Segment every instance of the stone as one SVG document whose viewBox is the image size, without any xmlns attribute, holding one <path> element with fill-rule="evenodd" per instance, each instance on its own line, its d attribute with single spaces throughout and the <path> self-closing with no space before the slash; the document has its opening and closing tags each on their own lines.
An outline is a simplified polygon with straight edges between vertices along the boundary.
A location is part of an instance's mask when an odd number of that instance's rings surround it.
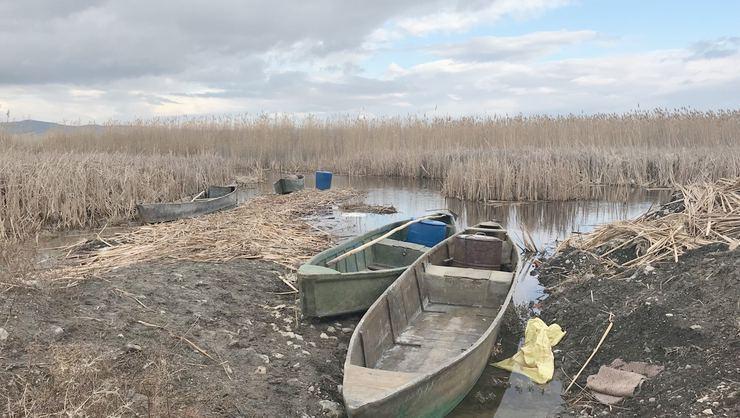
<svg viewBox="0 0 740 418">
<path fill-rule="evenodd" d="M 130 342 L 125 345 L 125 347 L 127 352 L 138 352 L 142 351 L 142 350 L 141 346 Z"/>
<path fill-rule="evenodd" d="M 4 328 L 0 328 L 0 341 L 4 341 L 8 339 L 9 333 Z"/>
<path fill-rule="evenodd" d="M 702 326 L 697 324 L 693 325 L 692 326 L 691 324 L 690 329 L 694 330 L 698 330 L 702 329 Z"/>
<path fill-rule="evenodd" d="M 328 333 L 332 333 L 336 332 L 336 329 L 332 326 L 328 326 L 326 330 Z"/>
<path fill-rule="evenodd" d="M 675 316 L 671 313 L 666 313 L 665 316 L 668 317 L 672 317 Z"/>
<path fill-rule="evenodd" d="M 322 339 L 327 339 L 330 337 L 327 334 L 322 332 L 319 337 Z"/>
<path fill-rule="evenodd" d="M 656 268 L 650 265 L 646 265 L 644 269 L 646 273 L 650 273 L 654 271 L 655 269 Z"/>
<path fill-rule="evenodd" d="M 322 400 L 318 402 L 320 407 L 321 407 L 322 411 L 326 416 L 336 418 L 343 416 L 343 410 L 340 404 L 329 400 Z"/>
<path fill-rule="evenodd" d="M 260 366 L 256 368 L 254 373 L 257 374 L 262 374 L 262 375 L 266 374 L 266 368 L 264 366 Z"/>
<path fill-rule="evenodd" d="M 279 353 L 273 353 L 272 356 L 277 359 L 281 359 L 285 356 L 283 354 Z"/>
<path fill-rule="evenodd" d="M 656 398 L 652 397 L 647 400 L 651 403 L 652 403 L 656 402 Z"/>
<path fill-rule="evenodd" d="M 300 367 L 300 363 L 296 363 L 291 367 L 295 369 L 301 368 Z"/>
<path fill-rule="evenodd" d="M 708 408 L 704 410 L 703 409 L 702 414 L 707 415 L 713 415 L 713 413 L 712 409 Z"/>
<path fill-rule="evenodd" d="M 353 329 L 352 328 L 348 328 L 344 327 L 346 328 L 341 328 L 341 331 L 344 333 L 349 333 L 353 332 Z"/>
<path fill-rule="evenodd" d="M 303 386 L 302 385 L 298 378 L 290 378 L 292 379 L 288 379 L 286 383 L 290 386 L 297 387 Z"/>
<path fill-rule="evenodd" d="M 59 338 L 64 334 L 64 330 L 62 327 L 58 326 L 52 326 L 50 331 L 51 331 L 52 336 L 55 338 Z"/>
</svg>

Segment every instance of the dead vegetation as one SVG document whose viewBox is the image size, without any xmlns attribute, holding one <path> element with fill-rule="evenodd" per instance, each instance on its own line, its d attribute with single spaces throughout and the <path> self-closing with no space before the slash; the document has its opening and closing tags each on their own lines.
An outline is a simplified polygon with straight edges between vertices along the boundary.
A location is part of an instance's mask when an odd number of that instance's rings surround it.
<svg viewBox="0 0 740 418">
<path fill-rule="evenodd" d="M 102 219 L 129 219 L 137 202 L 175 199 L 198 192 L 208 183 L 221 183 L 258 168 L 290 172 L 326 169 L 340 174 L 391 176 L 440 179 L 446 196 L 475 200 L 564 200 L 600 197 L 606 185 L 665 187 L 740 175 L 740 110 L 702 112 L 682 109 L 671 111 L 659 110 L 615 114 L 549 116 L 483 117 L 329 118 L 277 116 L 156 120 L 109 126 L 96 130 L 79 129 L 53 132 L 41 138 L 0 136 L 3 154 L 0 158 L 0 237 L 30 236 L 41 226 L 76 228 L 93 226 Z"/>
<path fill-rule="evenodd" d="M 137 263 L 162 259 L 207 262 L 224 262 L 236 259 L 263 259 L 294 269 L 303 261 L 327 247 L 331 242 L 330 235 L 308 224 L 302 217 L 328 210 L 332 207 L 358 195 L 355 190 L 332 190 L 324 192 L 301 191 L 286 195 L 263 195 L 250 200 L 248 204 L 233 209 L 196 218 L 144 226 L 112 236 L 100 245 L 90 245 L 89 241 L 70 247 L 69 261 L 74 265 L 47 273 L 54 279 L 76 280 L 92 275 Z"/>
<path fill-rule="evenodd" d="M 348 212 L 366 213 L 381 214 L 392 214 L 397 213 L 397 209 L 392 205 L 373 205 L 360 202 L 350 202 L 342 204 L 339 208 L 343 211 Z"/>
<path fill-rule="evenodd" d="M 714 183 L 696 183 L 678 188 L 673 200 L 657 210 L 646 214 L 636 219 L 617 222 L 605 225 L 586 235 L 575 235 L 562 243 L 560 248 L 573 247 L 598 255 L 614 266 L 629 267 L 642 266 L 661 261 L 672 260 L 677 262 L 679 257 L 687 251 L 718 242 L 728 244 L 731 250 L 740 246 L 740 177 L 719 180 Z"/>
<path fill-rule="evenodd" d="M 165 155 L 133 155 L 118 153 L 83 152 L 34 152 L 15 148 L 3 151 L 0 155 L 0 239 L 23 239 L 38 233 L 41 228 L 56 229 L 74 229 L 95 227 L 104 221 L 113 224 L 134 218 L 137 203 L 176 200 L 196 193 L 209 184 L 223 184 L 242 174 L 241 181 L 259 182 L 262 173 L 252 162 L 210 154 L 187 156 Z"/>
</svg>

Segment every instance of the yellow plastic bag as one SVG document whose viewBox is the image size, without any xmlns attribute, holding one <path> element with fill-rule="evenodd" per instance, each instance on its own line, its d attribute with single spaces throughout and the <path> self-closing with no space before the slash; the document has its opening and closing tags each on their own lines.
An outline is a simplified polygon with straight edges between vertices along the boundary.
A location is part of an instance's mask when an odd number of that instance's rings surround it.
<svg viewBox="0 0 740 418">
<path fill-rule="evenodd" d="M 554 356 L 552 352 L 552 347 L 558 344 L 565 334 L 557 323 L 548 326 L 539 317 L 528 320 L 525 332 L 525 342 L 514 356 L 492 365 L 496 367 L 526 375 L 536 383 L 543 384 L 552 379 L 554 371 Z"/>
</svg>

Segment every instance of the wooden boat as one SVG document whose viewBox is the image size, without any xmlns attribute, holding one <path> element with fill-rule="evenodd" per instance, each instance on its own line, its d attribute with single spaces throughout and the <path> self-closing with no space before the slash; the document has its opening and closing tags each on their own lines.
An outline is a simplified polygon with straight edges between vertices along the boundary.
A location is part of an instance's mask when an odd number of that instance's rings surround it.
<svg viewBox="0 0 740 418">
<path fill-rule="evenodd" d="M 273 183 L 273 188 L 276 194 L 287 194 L 301 190 L 303 190 L 305 185 L 303 175 L 290 175 L 282 178 Z"/>
<path fill-rule="evenodd" d="M 409 222 L 399 221 L 384 226 L 317 254 L 298 269 L 298 277 L 301 305 L 304 317 L 323 317 L 365 311 L 408 266 L 431 248 L 407 241 L 408 228 L 404 228 L 357 253 L 343 259 L 335 264 L 326 265 L 333 259 L 381 237 L 391 231 Z M 446 223 L 446 237 L 455 233 L 455 216 L 448 212 L 439 212 L 427 216 L 439 216 L 433 219 Z"/>
<path fill-rule="evenodd" d="M 238 203 L 236 190 L 236 186 L 209 186 L 205 191 L 196 196 L 192 201 L 184 202 L 141 204 L 137 205 L 137 211 L 142 222 L 149 223 L 165 222 L 185 218 L 195 217 L 221 210 L 235 207 Z"/>
<path fill-rule="evenodd" d="M 351 338 L 344 367 L 343 396 L 349 417 L 442 417 L 455 408 L 477 381 L 487 362 L 506 308 L 511 300 L 515 285 L 515 271 L 519 256 L 506 231 L 498 223 L 484 222 L 451 237 L 437 245 L 411 265 L 372 305 L 358 324 Z M 498 244 L 498 250 L 480 252 L 480 243 Z M 494 261 L 498 255 L 499 262 L 481 263 L 476 261 L 487 257 Z"/>
</svg>

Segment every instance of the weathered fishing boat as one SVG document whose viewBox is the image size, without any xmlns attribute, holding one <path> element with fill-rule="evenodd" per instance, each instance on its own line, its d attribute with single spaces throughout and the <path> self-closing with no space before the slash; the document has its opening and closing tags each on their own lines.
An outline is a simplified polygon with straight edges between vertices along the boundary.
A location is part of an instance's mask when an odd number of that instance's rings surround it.
<svg viewBox="0 0 740 418">
<path fill-rule="evenodd" d="M 302 312 L 305 317 L 322 317 L 365 311 L 406 268 L 438 242 L 455 233 L 455 216 L 448 212 L 438 212 L 427 216 L 432 218 L 404 227 L 409 221 L 400 221 L 389 224 L 319 253 L 298 269 L 298 279 Z M 432 230 L 436 237 L 427 235 L 422 231 L 426 228 Z M 331 262 L 338 257 L 345 257 L 333 264 Z"/>
<path fill-rule="evenodd" d="M 344 367 L 343 396 L 349 417 L 443 417 L 463 399 L 482 373 L 496 339 L 505 309 L 510 302 L 515 286 L 515 272 L 519 256 L 506 231 L 498 223 L 484 222 L 451 237 L 437 245 L 411 265 L 372 305 L 358 324 L 351 338 Z"/>
<path fill-rule="evenodd" d="M 236 186 L 209 186 L 205 191 L 196 196 L 193 200 L 186 202 L 173 202 L 163 203 L 141 204 L 137 205 L 137 210 L 141 221 L 147 223 L 167 222 L 179 219 L 195 217 L 221 210 L 235 207 L 238 203 L 236 190 Z"/>
<path fill-rule="evenodd" d="M 304 189 L 305 184 L 303 175 L 290 175 L 282 178 L 273 183 L 273 188 L 276 194 L 287 194 L 298 191 Z"/>
</svg>

